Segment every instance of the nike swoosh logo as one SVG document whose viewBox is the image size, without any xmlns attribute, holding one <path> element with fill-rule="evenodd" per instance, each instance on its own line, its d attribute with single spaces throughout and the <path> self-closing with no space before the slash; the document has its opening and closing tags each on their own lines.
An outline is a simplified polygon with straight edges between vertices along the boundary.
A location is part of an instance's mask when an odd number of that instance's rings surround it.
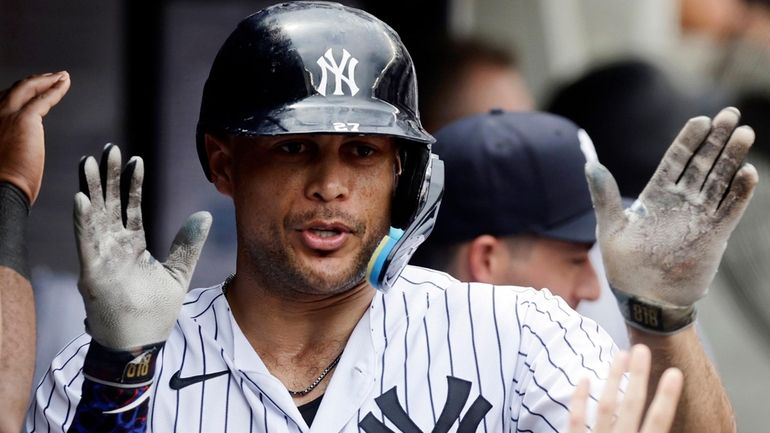
<svg viewBox="0 0 770 433">
<path fill-rule="evenodd" d="M 229 373 L 229 370 L 225 370 L 217 372 L 200 375 L 185 377 L 181 377 L 181 369 L 170 378 L 169 383 L 169 387 L 174 390 L 180 390 L 191 385 L 224 375 Z"/>
</svg>

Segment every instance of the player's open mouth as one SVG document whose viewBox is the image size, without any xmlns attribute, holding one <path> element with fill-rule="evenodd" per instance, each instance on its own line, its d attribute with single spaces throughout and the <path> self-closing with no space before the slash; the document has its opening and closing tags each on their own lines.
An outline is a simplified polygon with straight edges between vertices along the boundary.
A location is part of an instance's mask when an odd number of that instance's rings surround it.
<svg viewBox="0 0 770 433">
<path fill-rule="evenodd" d="M 313 229 L 312 229 L 310 230 L 316 235 L 323 238 L 326 238 L 334 236 L 340 234 L 340 232 L 336 230 Z"/>
<path fill-rule="evenodd" d="M 347 239 L 351 234 L 351 230 L 342 224 L 336 223 L 313 222 L 306 225 L 299 230 L 301 234 L 301 240 L 306 247 L 313 250 L 329 252 L 341 248 Z"/>
</svg>

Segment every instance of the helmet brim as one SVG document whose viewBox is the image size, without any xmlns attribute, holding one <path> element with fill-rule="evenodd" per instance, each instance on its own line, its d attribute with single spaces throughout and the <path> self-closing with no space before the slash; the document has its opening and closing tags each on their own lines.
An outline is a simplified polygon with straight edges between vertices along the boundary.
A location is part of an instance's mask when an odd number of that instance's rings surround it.
<svg viewBox="0 0 770 433">
<path fill-rule="evenodd" d="M 248 136 L 268 136 L 294 134 L 336 134 L 385 135 L 427 144 L 432 144 L 436 140 L 416 122 L 414 114 L 401 111 L 392 105 L 380 100 L 359 100 L 351 101 L 352 98 L 340 97 L 340 104 L 334 104 L 334 97 L 317 97 L 313 96 L 266 113 L 260 116 L 251 116 L 236 122 L 230 121 L 228 126 L 219 130 L 229 135 Z"/>
</svg>

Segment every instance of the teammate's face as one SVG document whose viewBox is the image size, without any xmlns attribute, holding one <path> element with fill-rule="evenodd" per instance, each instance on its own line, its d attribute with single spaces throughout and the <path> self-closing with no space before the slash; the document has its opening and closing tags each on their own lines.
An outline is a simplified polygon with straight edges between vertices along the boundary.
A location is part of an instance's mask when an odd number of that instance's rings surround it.
<svg viewBox="0 0 770 433">
<path fill-rule="evenodd" d="M 547 288 L 553 293 L 562 297 L 572 308 L 576 307 L 581 300 L 596 300 L 600 294 L 600 288 L 597 276 L 589 258 L 590 244 L 576 243 L 537 237 L 531 242 L 529 254 L 517 254 L 512 259 L 512 266 L 508 268 L 509 274 L 505 278 L 510 284 L 538 288 Z"/>
<path fill-rule="evenodd" d="M 262 282 L 286 293 L 331 294 L 346 291 L 362 282 L 368 260 L 379 242 L 387 232 L 398 164 L 397 145 L 388 137 L 335 135 L 292 135 L 257 139 L 237 138 L 232 140 L 233 169 L 232 196 L 235 203 L 239 245 L 239 260 L 246 258 Z"/>
</svg>

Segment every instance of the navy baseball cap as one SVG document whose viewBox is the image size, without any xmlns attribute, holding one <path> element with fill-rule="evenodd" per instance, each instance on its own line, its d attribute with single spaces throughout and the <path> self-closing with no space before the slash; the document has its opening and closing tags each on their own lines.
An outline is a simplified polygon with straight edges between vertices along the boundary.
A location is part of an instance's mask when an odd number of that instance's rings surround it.
<svg viewBox="0 0 770 433">
<path fill-rule="evenodd" d="M 446 171 L 445 190 L 437 222 L 428 242 L 448 244 L 469 240 L 484 234 L 503 236 L 530 234 L 572 242 L 595 243 L 596 220 L 584 172 L 584 166 L 588 158 L 596 158 L 589 136 L 571 121 L 559 116 L 542 112 L 511 112 L 493 110 L 487 113 L 464 118 L 448 125 L 434 134 L 437 141 L 432 150 L 444 161 Z"/>
</svg>

